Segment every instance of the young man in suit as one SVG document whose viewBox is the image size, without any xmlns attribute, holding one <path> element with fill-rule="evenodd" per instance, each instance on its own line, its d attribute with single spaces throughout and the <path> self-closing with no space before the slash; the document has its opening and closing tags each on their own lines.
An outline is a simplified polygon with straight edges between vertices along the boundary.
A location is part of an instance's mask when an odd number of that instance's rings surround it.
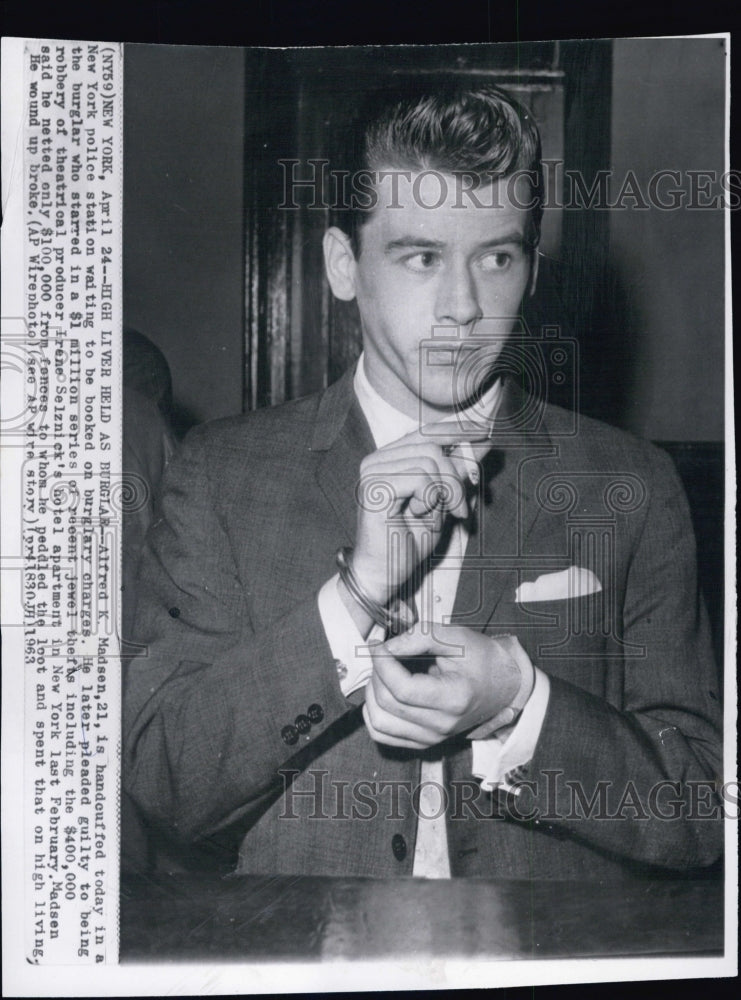
<svg viewBox="0 0 741 1000">
<path fill-rule="evenodd" d="M 161 518 L 152 529 L 139 580 L 136 640 L 148 649 L 127 668 L 124 785 L 159 834 L 188 852 L 207 847 L 245 872 L 378 876 L 580 878 L 707 866 L 718 858 L 722 833 L 713 789 L 721 770 L 718 694 L 704 611 L 697 593 L 692 530 L 680 485 L 667 457 L 648 444 L 535 399 L 518 385 L 525 347 L 515 335 L 521 300 L 535 288 L 542 193 L 538 131 L 529 113 L 496 88 L 456 86 L 388 101 L 364 130 L 360 158 L 373 179 L 372 198 L 324 236 L 326 271 L 334 295 L 359 304 L 364 353 L 355 367 L 322 394 L 195 429 L 168 471 Z"/>
</svg>

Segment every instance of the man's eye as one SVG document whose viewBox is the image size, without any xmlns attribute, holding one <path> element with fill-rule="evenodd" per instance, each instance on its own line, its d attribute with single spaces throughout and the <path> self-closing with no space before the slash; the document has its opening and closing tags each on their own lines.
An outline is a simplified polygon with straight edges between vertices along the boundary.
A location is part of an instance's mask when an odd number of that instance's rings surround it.
<svg viewBox="0 0 741 1000">
<path fill-rule="evenodd" d="M 512 261 L 512 254 L 508 252 L 499 251 L 491 253 L 488 253 L 480 259 L 480 265 L 482 269 L 487 272 L 494 272 L 506 270 L 510 265 Z"/>
<path fill-rule="evenodd" d="M 439 259 L 439 255 L 433 251 L 422 251 L 406 257 L 403 261 L 406 267 L 415 272 L 423 272 L 431 270 L 437 264 Z"/>
</svg>

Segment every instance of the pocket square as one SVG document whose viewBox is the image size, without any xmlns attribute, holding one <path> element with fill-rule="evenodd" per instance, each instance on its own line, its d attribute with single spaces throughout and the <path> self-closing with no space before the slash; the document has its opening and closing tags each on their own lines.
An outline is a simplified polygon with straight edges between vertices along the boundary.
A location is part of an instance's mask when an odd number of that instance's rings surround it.
<svg viewBox="0 0 741 1000">
<path fill-rule="evenodd" d="M 515 599 L 517 603 L 526 603 L 577 598 L 602 591 L 602 587 L 600 582 L 593 572 L 583 567 L 572 566 L 563 571 L 541 575 L 534 581 L 522 583 L 516 590 Z"/>
</svg>

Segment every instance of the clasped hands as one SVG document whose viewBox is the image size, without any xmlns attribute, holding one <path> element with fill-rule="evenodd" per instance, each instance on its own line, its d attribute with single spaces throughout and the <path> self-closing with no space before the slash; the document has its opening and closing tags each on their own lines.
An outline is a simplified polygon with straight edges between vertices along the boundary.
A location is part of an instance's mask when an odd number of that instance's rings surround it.
<svg viewBox="0 0 741 1000">
<path fill-rule="evenodd" d="M 421 749 L 436 745 L 450 736 L 467 731 L 495 717 L 512 702 L 520 688 L 522 677 L 516 658 L 519 643 L 515 636 L 490 637 L 465 627 L 444 627 L 445 643 L 439 640 L 419 623 L 412 630 L 370 647 L 373 661 L 373 672 L 365 690 L 364 721 L 374 741 L 392 746 Z M 401 661 L 417 656 L 435 657 L 427 672 L 411 672 Z M 455 655 L 455 646 L 462 647 L 462 655 Z"/>
<path fill-rule="evenodd" d="M 366 688 L 363 715 L 372 739 L 390 746 L 424 749 L 494 718 L 515 699 L 523 679 L 517 658 L 525 656 L 515 636 L 490 637 L 469 628 L 418 623 L 409 631 L 370 647 L 374 671 Z M 444 421 L 411 434 L 369 455 L 361 465 L 358 493 L 359 505 L 353 570 L 365 593 L 380 604 L 386 604 L 435 550 L 448 518 L 465 520 L 469 513 L 464 472 L 449 452 L 463 441 L 486 440 L 487 434 L 463 436 Z M 364 636 L 368 636 L 372 623 L 341 584 L 340 597 Z M 403 663 L 421 657 L 433 660 L 426 672 L 413 672 Z M 393 557 L 389 549 L 389 539 L 396 536 Z M 381 491 L 387 502 L 382 505 L 376 502 Z"/>
</svg>

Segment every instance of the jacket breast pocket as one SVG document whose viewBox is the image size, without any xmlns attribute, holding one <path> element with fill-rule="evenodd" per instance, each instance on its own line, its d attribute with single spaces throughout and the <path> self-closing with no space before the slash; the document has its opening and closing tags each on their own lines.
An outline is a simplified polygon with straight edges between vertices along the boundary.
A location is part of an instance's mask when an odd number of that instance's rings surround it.
<svg viewBox="0 0 741 1000">
<path fill-rule="evenodd" d="M 511 625 L 510 631 L 515 632 L 532 657 L 538 659 L 574 659 L 624 655 L 625 645 L 620 635 L 621 616 L 613 604 L 610 591 L 603 590 L 585 596 L 533 602 L 512 603 L 506 611 Z"/>
</svg>

